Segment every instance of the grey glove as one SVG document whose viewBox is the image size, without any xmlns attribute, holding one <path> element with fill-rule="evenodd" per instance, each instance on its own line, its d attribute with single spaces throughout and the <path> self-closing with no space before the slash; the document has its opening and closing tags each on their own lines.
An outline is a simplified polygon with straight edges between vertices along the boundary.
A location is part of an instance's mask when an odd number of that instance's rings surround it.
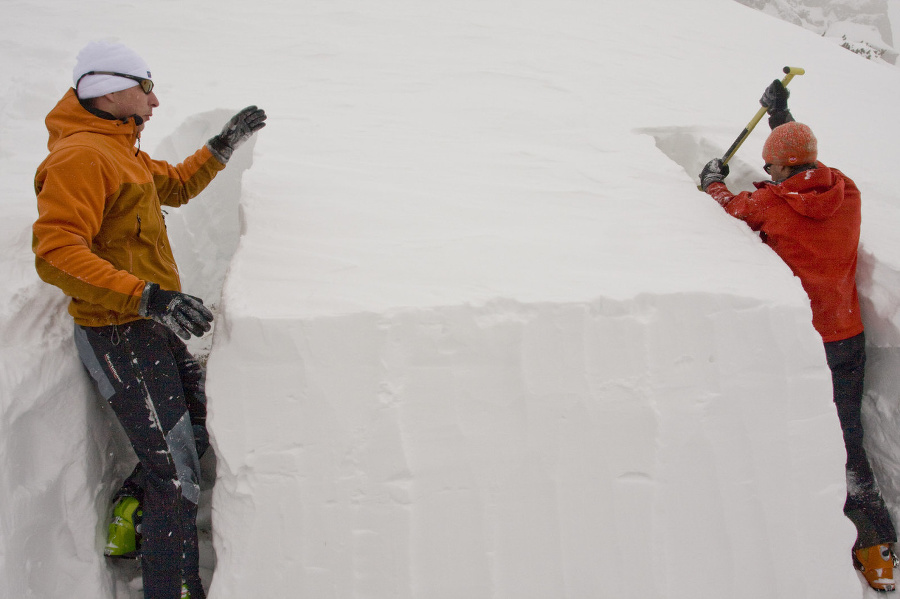
<svg viewBox="0 0 900 599">
<path fill-rule="evenodd" d="M 201 299 L 183 293 L 161 289 L 157 283 L 147 283 L 142 294 L 139 310 L 139 316 L 148 317 L 165 326 L 180 337 L 186 340 L 190 339 L 191 335 L 200 336 L 209 331 L 214 315 L 203 304 Z"/>
<path fill-rule="evenodd" d="M 700 174 L 700 181 L 701 189 L 705 192 L 710 184 L 717 182 L 723 182 L 730 172 L 730 168 L 719 158 L 715 158 L 706 164 Z"/>
<path fill-rule="evenodd" d="M 208 141 L 207 146 L 216 158 L 223 164 L 227 163 L 234 151 L 257 131 L 265 126 L 266 112 L 254 105 L 243 109 L 230 119 L 220 134 L 215 136 Z"/>
<path fill-rule="evenodd" d="M 769 116 L 770 129 L 795 120 L 788 109 L 788 100 L 790 93 L 788 89 L 784 87 L 781 81 L 776 79 L 766 89 L 763 95 L 760 99 L 760 104 L 767 109 Z"/>
</svg>

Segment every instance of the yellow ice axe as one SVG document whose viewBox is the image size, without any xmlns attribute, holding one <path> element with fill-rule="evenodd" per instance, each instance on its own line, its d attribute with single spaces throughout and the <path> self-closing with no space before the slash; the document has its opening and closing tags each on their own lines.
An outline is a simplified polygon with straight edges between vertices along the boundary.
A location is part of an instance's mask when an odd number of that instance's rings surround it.
<svg viewBox="0 0 900 599">
<path fill-rule="evenodd" d="M 760 109 L 743 130 L 722 158 L 722 163 L 727 164 L 730 159 L 736 152 L 761 119 L 767 112 L 767 107 L 761 107 Z M 795 75 L 802 75 L 806 72 L 803 68 L 786 66 L 782 69 L 785 75 L 781 82 L 785 88 Z"/>
</svg>

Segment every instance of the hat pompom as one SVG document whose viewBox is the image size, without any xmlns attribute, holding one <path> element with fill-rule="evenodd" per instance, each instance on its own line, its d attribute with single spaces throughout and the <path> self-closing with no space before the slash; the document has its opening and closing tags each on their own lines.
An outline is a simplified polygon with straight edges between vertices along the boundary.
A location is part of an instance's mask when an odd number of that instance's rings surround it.
<svg viewBox="0 0 900 599">
<path fill-rule="evenodd" d="M 91 71 L 110 71 L 150 79 L 151 75 L 148 65 L 138 54 L 123 44 L 103 41 L 95 41 L 89 43 L 79 52 L 73 72 L 73 81 L 77 89 L 78 97 L 82 99 L 93 98 L 139 85 L 135 80 L 113 75 L 94 75 L 82 76 Z"/>
<path fill-rule="evenodd" d="M 788 122 L 777 127 L 771 132 L 764 145 L 762 156 L 766 163 L 784 166 L 795 166 L 814 163 L 817 158 L 817 141 L 811 130 L 807 125 L 796 122 Z"/>
</svg>

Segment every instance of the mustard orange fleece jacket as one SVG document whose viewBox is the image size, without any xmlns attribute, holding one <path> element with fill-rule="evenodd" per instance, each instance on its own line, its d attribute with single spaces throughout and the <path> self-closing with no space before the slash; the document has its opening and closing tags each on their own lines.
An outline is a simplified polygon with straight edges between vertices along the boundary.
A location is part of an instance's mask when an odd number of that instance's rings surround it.
<svg viewBox="0 0 900 599">
<path fill-rule="evenodd" d="M 36 270 L 43 280 L 58 287 L 71 298 L 69 311 L 77 324 L 88 326 L 120 324 L 140 319 L 137 311 L 146 282 L 154 282 L 164 289 L 180 291 L 181 283 L 166 231 L 161 206 L 180 206 L 201 192 L 225 165 L 218 161 L 205 146 L 177 166 L 151 159 L 146 153 L 135 148 L 139 130 L 133 119 L 107 120 L 84 109 L 71 88 L 46 117 L 49 155 L 38 168 L 35 179 L 38 217 L 33 226 L 33 250 L 36 256 Z"/>
</svg>

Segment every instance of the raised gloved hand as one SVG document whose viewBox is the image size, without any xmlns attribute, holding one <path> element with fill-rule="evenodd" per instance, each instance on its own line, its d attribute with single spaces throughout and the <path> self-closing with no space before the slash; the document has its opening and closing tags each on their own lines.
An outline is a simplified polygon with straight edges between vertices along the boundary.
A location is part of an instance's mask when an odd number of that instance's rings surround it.
<svg viewBox="0 0 900 599">
<path fill-rule="evenodd" d="M 227 163 L 234 151 L 257 131 L 265 126 L 266 112 L 254 105 L 243 109 L 230 119 L 220 134 L 215 136 L 208 141 L 207 146 L 216 158 L 223 163 Z"/>
<path fill-rule="evenodd" d="M 201 299 L 179 292 L 161 289 L 157 283 L 147 283 L 142 294 L 139 316 L 148 317 L 165 326 L 180 337 L 186 340 L 190 339 L 191 335 L 200 336 L 209 331 L 214 316 L 210 310 L 204 306 Z"/>
<path fill-rule="evenodd" d="M 764 107 L 766 107 L 769 114 L 778 111 L 788 110 L 788 100 L 790 93 L 788 89 L 784 86 L 780 80 L 776 79 L 766 89 L 763 95 L 760 99 L 760 104 Z"/>
<path fill-rule="evenodd" d="M 788 89 L 783 85 L 781 81 L 776 79 L 766 89 L 763 95 L 760 99 L 760 104 L 767 109 L 769 116 L 769 124 L 771 129 L 794 120 L 788 108 L 788 100 L 790 93 Z"/>
<path fill-rule="evenodd" d="M 700 174 L 700 183 L 702 191 L 706 191 L 708 186 L 715 182 L 724 182 L 725 177 L 727 177 L 730 171 L 728 165 L 723 163 L 722 159 L 716 158 L 706 164 Z"/>
</svg>

